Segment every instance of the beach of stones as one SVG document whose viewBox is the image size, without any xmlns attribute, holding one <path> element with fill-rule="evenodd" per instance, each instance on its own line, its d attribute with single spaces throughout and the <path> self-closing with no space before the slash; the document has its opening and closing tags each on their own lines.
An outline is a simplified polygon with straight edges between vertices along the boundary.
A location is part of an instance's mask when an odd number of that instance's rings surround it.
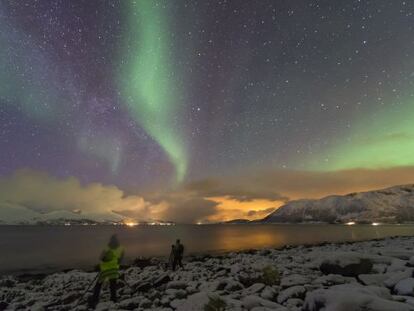
<svg viewBox="0 0 414 311">
<path fill-rule="evenodd" d="M 414 310 L 414 237 L 392 237 L 387 239 L 347 243 L 329 243 L 311 246 L 294 246 L 281 249 L 266 249 L 235 252 L 216 256 L 189 256 L 185 258 L 184 268 L 175 272 L 165 269 L 165 262 L 159 259 L 137 260 L 135 265 L 123 268 L 118 290 L 119 300 L 116 304 L 109 300 L 108 288 L 104 287 L 102 296 L 96 310 L 150 310 L 177 311 L 200 310 L 211 311 L 240 310 L 265 311 L 269 310 L 340 311 L 360 310 L 399 311 Z M 0 277 L 0 310 L 87 310 L 86 303 L 89 293 L 85 291 L 96 276 L 96 272 L 88 272 L 77 270 L 69 271 L 34 277 L 4 276 Z"/>
</svg>

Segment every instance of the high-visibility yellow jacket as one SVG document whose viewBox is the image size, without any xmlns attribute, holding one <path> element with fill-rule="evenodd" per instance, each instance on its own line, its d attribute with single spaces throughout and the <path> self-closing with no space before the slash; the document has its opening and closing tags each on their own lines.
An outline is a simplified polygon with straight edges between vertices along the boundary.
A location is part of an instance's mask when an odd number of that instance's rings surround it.
<svg viewBox="0 0 414 311">
<path fill-rule="evenodd" d="M 123 249 L 120 245 L 118 248 L 113 249 L 108 247 L 104 252 L 104 257 L 100 264 L 100 276 L 99 278 L 101 282 L 108 280 L 117 279 L 119 276 L 119 262 L 121 257 L 123 253 Z"/>
</svg>

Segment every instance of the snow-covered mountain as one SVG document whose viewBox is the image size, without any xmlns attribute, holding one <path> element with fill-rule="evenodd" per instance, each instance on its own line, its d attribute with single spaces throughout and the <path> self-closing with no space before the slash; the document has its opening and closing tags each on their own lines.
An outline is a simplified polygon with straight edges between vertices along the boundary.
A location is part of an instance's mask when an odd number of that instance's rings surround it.
<svg viewBox="0 0 414 311">
<path fill-rule="evenodd" d="M 114 213 L 104 213 L 100 214 L 96 213 L 77 213 L 65 210 L 59 210 L 46 213 L 41 213 L 20 205 L 13 205 L 6 202 L 1 204 L 0 205 L 0 224 L 61 224 L 73 222 L 74 223 L 97 223 L 118 222 L 123 220 L 123 217 Z"/>
<path fill-rule="evenodd" d="M 260 221 L 263 222 L 348 222 L 352 221 L 359 222 L 386 222 L 390 223 L 414 221 L 414 184 L 397 186 L 380 190 L 342 195 L 334 195 L 319 199 L 307 199 L 292 201 L 284 205 Z"/>
<path fill-rule="evenodd" d="M 114 212 L 104 212 L 100 213 L 86 212 L 75 212 L 67 210 L 56 210 L 48 212 L 39 212 L 20 205 L 14 205 L 7 202 L 1 203 L 0 201 L 0 225 L 110 225 L 119 225 L 123 224 L 132 226 L 137 225 L 174 225 L 175 223 L 171 221 L 149 219 L 139 220 L 123 216 Z"/>
</svg>

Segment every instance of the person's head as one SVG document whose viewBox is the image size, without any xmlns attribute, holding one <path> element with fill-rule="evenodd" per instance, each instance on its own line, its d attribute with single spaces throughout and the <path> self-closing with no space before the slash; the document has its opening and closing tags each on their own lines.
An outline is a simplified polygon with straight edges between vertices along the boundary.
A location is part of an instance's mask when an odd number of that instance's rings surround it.
<svg viewBox="0 0 414 311">
<path fill-rule="evenodd" d="M 175 245 L 173 244 L 172 243 L 171 248 L 174 249 Z"/>
<path fill-rule="evenodd" d="M 113 248 L 117 248 L 120 244 L 118 238 L 116 234 L 113 234 L 110 238 L 108 245 L 109 247 Z"/>
<path fill-rule="evenodd" d="M 176 242 L 178 244 L 180 244 L 180 239 L 177 239 Z"/>
</svg>

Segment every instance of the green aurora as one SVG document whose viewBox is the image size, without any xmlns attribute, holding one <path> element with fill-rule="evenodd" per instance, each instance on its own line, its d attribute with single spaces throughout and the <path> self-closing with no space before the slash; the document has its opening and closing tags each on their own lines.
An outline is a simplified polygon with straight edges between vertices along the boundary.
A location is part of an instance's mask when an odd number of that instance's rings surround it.
<svg viewBox="0 0 414 311">
<path fill-rule="evenodd" d="M 375 112 L 361 119 L 348 135 L 349 139 L 343 140 L 335 145 L 326 152 L 318 155 L 318 161 L 312 160 L 311 168 L 315 170 L 329 171 L 359 168 L 375 169 L 384 168 L 409 166 L 414 165 L 414 109 L 413 98 L 409 98 L 402 104 L 396 105 L 390 108 Z"/>
<path fill-rule="evenodd" d="M 119 81 L 122 97 L 133 117 L 164 150 L 175 168 L 176 174 L 176 182 L 180 182 L 184 179 L 187 168 L 187 156 L 180 127 L 180 123 L 178 117 L 180 104 L 178 100 L 177 84 L 174 83 L 175 75 L 171 64 L 172 54 L 169 48 L 168 36 L 169 32 L 162 6 L 157 2 L 141 0 L 140 1 L 130 2 L 127 8 L 128 20 L 128 34 L 122 51 L 123 59 Z"/>
</svg>

